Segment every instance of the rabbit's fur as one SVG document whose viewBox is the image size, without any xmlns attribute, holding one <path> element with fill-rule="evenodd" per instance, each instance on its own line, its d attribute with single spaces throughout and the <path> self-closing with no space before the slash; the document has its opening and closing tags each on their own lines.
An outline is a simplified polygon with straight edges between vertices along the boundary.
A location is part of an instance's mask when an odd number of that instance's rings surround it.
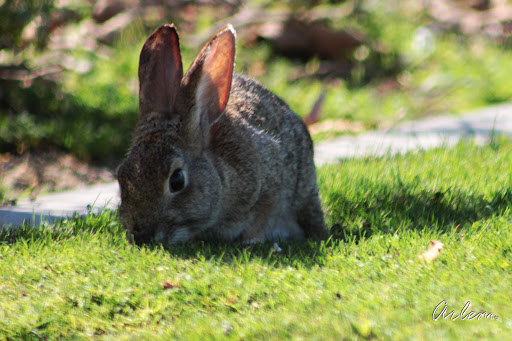
<svg viewBox="0 0 512 341">
<path fill-rule="evenodd" d="M 235 48 L 235 32 L 229 24 L 207 42 L 184 77 L 177 33 L 173 25 L 163 25 L 148 38 L 141 52 L 139 65 L 140 97 L 140 115 L 132 146 L 127 157 L 118 169 L 118 179 L 121 191 L 120 219 L 127 231 L 128 241 L 139 243 L 153 241 L 168 245 L 193 239 L 252 242 L 290 238 L 297 239 L 324 235 L 325 229 L 316 180 L 312 141 L 305 125 L 283 101 L 249 77 L 233 73 Z"/>
</svg>

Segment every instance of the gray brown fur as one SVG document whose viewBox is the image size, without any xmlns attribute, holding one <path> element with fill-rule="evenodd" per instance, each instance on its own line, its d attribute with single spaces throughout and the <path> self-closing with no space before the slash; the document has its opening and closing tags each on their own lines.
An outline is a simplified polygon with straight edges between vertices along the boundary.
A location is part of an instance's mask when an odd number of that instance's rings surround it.
<svg viewBox="0 0 512 341">
<path fill-rule="evenodd" d="M 118 178 L 121 190 L 120 216 L 129 240 L 137 242 L 155 241 L 167 245 L 194 239 L 225 241 L 261 242 L 265 240 L 298 239 L 324 235 L 325 229 L 316 180 L 312 142 L 305 124 L 283 101 L 248 76 L 233 74 L 234 32 L 230 26 L 218 32 L 203 48 L 185 76 L 181 78 L 179 47 L 174 26 L 161 26 L 148 40 L 143 50 L 139 67 L 141 113 L 130 152 L 118 170 Z M 177 169 L 182 169 L 186 179 L 185 188 L 175 193 L 168 190 L 169 176 Z M 153 81 L 154 76 L 159 77 L 157 86 Z M 179 60 L 167 61 L 170 56 Z"/>
</svg>

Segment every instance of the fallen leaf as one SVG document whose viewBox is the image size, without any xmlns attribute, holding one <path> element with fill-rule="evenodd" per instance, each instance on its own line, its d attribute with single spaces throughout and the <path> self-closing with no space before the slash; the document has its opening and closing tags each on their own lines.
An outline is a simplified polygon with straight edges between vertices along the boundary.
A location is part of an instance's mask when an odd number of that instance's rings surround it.
<svg viewBox="0 0 512 341">
<path fill-rule="evenodd" d="M 249 300 L 248 303 L 249 306 L 254 309 L 257 309 L 261 307 L 261 303 L 257 302 L 258 301 Z"/>
<path fill-rule="evenodd" d="M 307 127 L 308 126 L 312 125 L 320 121 L 322 108 L 324 101 L 325 101 L 326 93 L 327 92 L 323 91 L 315 103 L 310 113 L 303 120 Z"/>
<path fill-rule="evenodd" d="M 439 254 L 443 249 L 444 245 L 442 242 L 438 241 L 430 241 L 429 247 L 427 251 L 417 257 L 429 263 L 435 260 L 439 255 Z"/>
<path fill-rule="evenodd" d="M 179 282 L 170 280 L 163 283 L 162 284 L 163 290 L 167 290 L 175 288 L 178 286 Z"/>
</svg>

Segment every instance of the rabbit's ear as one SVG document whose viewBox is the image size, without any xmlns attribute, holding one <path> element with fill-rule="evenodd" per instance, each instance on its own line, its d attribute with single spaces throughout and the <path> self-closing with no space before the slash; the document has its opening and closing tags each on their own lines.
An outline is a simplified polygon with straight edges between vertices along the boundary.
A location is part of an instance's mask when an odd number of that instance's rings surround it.
<svg viewBox="0 0 512 341">
<path fill-rule="evenodd" d="M 170 113 L 174 110 L 176 96 L 179 90 L 180 84 L 183 74 L 182 61 L 180 51 L 178 35 L 174 25 L 162 25 L 154 32 L 150 36 L 146 41 L 142 49 L 140 56 L 138 73 L 140 86 L 139 89 L 139 106 L 141 118 L 151 113 L 161 113 L 165 114 Z"/>
<path fill-rule="evenodd" d="M 190 132 L 199 130 L 204 135 L 212 124 L 222 115 L 228 101 L 231 88 L 233 74 L 235 51 L 235 31 L 231 25 L 228 25 L 215 35 L 204 45 L 184 77 L 182 84 L 184 93 L 186 98 L 193 98 L 195 110 L 189 113 L 190 117 L 188 117 Z"/>
<path fill-rule="evenodd" d="M 214 123 L 222 114 L 228 101 L 231 88 L 234 64 L 235 50 L 235 33 L 231 25 L 229 25 L 219 32 L 209 44 L 209 48 L 205 52 L 206 54 L 203 67 L 202 72 L 196 92 L 196 104 L 199 111 L 207 114 L 210 125 Z"/>
</svg>

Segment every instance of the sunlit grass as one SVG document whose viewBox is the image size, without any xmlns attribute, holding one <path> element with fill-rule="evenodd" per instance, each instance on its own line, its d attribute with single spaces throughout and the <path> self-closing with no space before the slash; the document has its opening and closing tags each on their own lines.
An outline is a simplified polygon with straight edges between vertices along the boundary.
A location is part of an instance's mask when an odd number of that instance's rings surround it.
<svg viewBox="0 0 512 341">
<path fill-rule="evenodd" d="M 512 332 L 509 316 L 512 312 L 510 283 L 512 279 L 512 197 L 510 165 L 512 161 L 512 143 L 504 139 L 491 146 L 477 147 L 471 144 L 461 144 L 450 150 L 439 149 L 390 158 L 354 160 L 320 168 L 318 174 L 322 201 L 331 233 L 329 240 L 300 243 L 280 243 L 283 253 L 275 253 L 269 243 L 253 246 L 188 243 L 165 250 L 158 246 L 132 247 L 127 243 L 116 216 L 108 212 L 70 220 L 40 229 L 28 227 L 0 232 L 0 338 L 13 339 L 179 339 L 384 339 L 466 339 L 470 338 L 501 339 Z M 470 310 L 492 312 L 499 320 L 432 320 L 433 309 L 444 299 L 456 315 L 469 300 Z M 445 246 L 438 259 L 428 265 L 417 257 L 427 249 L 430 240 L 440 240 Z"/>
</svg>

